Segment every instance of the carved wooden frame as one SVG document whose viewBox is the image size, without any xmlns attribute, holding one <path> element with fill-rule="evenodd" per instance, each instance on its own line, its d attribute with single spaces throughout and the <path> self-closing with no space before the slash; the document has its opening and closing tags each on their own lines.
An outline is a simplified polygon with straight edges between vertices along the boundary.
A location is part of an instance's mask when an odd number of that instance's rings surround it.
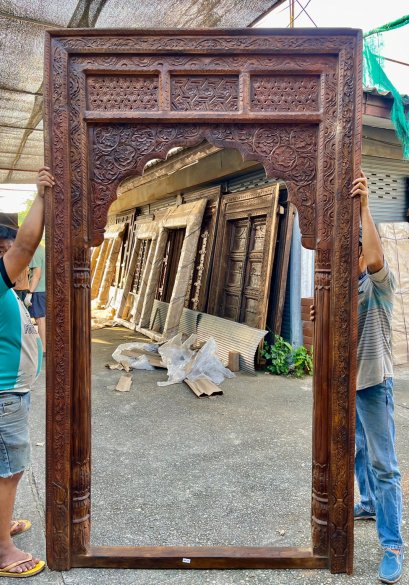
<svg viewBox="0 0 409 585">
<path fill-rule="evenodd" d="M 272 195 L 272 202 L 270 212 L 267 216 L 266 226 L 267 234 L 263 252 L 267 251 L 262 263 L 262 269 L 260 293 L 260 311 L 258 315 L 257 323 L 251 326 L 261 329 L 265 329 L 266 323 L 272 272 L 279 217 L 277 216 L 279 195 L 279 183 L 267 187 L 255 188 L 227 195 L 222 199 L 219 220 L 218 234 L 216 240 L 216 252 L 214 262 L 209 299 L 209 313 L 216 315 L 222 292 L 223 266 L 227 253 L 229 234 L 225 227 L 230 219 L 243 217 L 247 210 L 250 217 L 252 211 L 267 209 L 267 204 L 260 201 L 264 196 Z M 259 201 L 248 200 L 249 193 L 259 197 Z M 228 210 L 232 207 L 236 207 L 235 211 Z M 240 201 L 244 202 L 240 209 Z"/>
<path fill-rule="evenodd" d="M 116 321 L 134 330 L 135 330 L 135 323 L 139 322 L 147 285 L 155 254 L 159 231 L 159 225 L 157 221 L 152 220 L 147 222 L 145 221 L 136 222 L 135 231 L 135 241 L 121 300 L 115 318 Z M 134 303 L 135 315 L 132 323 L 123 317 L 124 310 L 128 300 L 128 296 L 130 292 L 135 274 L 137 260 L 142 240 L 150 240 L 151 244 L 143 271 L 141 286 L 137 298 Z"/>
<path fill-rule="evenodd" d="M 172 337 L 177 334 L 182 313 L 190 277 L 193 271 L 197 248 L 203 216 L 206 205 L 205 198 L 193 202 L 170 208 L 163 219 L 159 220 L 159 232 L 151 269 L 147 285 L 142 298 L 143 303 L 139 322 L 135 326 L 135 330 L 157 340 L 163 341 Z M 172 295 L 170 301 L 163 332 L 158 334 L 150 329 L 151 318 L 155 294 L 160 276 L 160 272 L 165 252 L 168 229 L 182 228 L 186 229 Z"/>
<path fill-rule="evenodd" d="M 356 330 L 358 203 L 350 200 L 351 183 L 360 166 L 361 136 L 361 32 L 348 29 L 280 30 L 263 29 L 150 31 L 78 30 L 66 29 L 47 32 L 45 55 L 45 87 L 46 159 L 56 179 L 52 194 L 47 195 L 46 217 L 48 288 L 47 323 L 49 344 L 47 377 L 47 559 L 51 569 L 66 570 L 72 567 L 175 568 L 244 568 L 329 567 L 332 572 L 352 572 L 353 549 L 353 512 L 354 409 L 356 377 Z M 94 547 L 90 545 L 90 249 L 101 243 L 109 206 L 115 198 L 119 183 L 129 175 L 141 174 L 148 159 L 163 158 L 172 147 L 198 145 L 204 138 L 214 146 L 237 148 L 245 159 L 261 161 L 268 176 L 285 179 L 291 202 L 298 206 L 303 245 L 316 249 L 315 282 L 316 325 L 313 427 L 312 500 L 312 545 L 311 549 L 262 547 Z"/>
</svg>

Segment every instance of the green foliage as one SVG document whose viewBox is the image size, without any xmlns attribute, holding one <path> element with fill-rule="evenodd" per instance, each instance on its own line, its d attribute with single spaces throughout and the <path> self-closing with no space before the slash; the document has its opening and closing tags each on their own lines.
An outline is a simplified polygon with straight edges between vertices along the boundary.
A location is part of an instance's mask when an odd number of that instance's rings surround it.
<svg viewBox="0 0 409 585">
<path fill-rule="evenodd" d="M 309 352 L 303 345 L 294 350 L 291 344 L 287 342 L 280 336 L 276 336 L 274 345 L 265 342 L 262 353 L 267 362 L 266 370 L 275 375 L 290 375 L 299 378 L 305 375 L 312 375 L 313 365 L 312 352 Z"/>
<path fill-rule="evenodd" d="M 305 375 L 312 375 L 313 365 L 312 352 L 309 352 L 305 346 L 301 346 L 293 351 L 292 359 L 293 361 L 292 366 L 293 368 L 292 373 L 295 377 L 299 378 Z"/>
<path fill-rule="evenodd" d="M 34 201 L 36 195 L 34 194 L 28 198 L 25 202 L 25 206 L 24 210 L 20 211 L 18 215 L 19 226 L 20 225 L 22 224 L 30 209 Z"/>
</svg>

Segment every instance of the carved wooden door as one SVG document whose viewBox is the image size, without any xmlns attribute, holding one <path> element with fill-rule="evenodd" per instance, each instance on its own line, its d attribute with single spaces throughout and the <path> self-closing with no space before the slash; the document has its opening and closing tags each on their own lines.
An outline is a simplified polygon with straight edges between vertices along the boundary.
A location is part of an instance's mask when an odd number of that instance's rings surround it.
<svg viewBox="0 0 409 585">
<path fill-rule="evenodd" d="M 212 283 L 210 310 L 212 314 L 257 328 L 263 328 L 265 323 L 276 239 L 277 226 L 278 186 L 261 189 L 254 189 L 244 193 L 223 195 L 216 247 L 216 253 Z"/>
<path fill-rule="evenodd" d="M 356 374 L 357 258 L 360 202 L 351 202 L 350 187 L 360 168 L 362 115 L 361 53 L 362 33 L 351 29 L 277 30 L 251 28 L 239 30 L 53 30 L 46 33 L 45 60 L 45 118 L 46 164 L 52 168 L 56 186 L 47 194 L 46 217 L 47 260 L 47 336 L 50 348 L 47 356 L 47 559 L 51 569 L 64 570 L 74 567 L 170 568 L 174 569 L 328 567 L 334 572 L 351 572 L 353 555 L 353 501 L 354 425 Z M 142 175 L 147 161 L 165 158 L 172 148 L 197 146 L 205 140 L 219 148 L 236 148 L 245 160 L 261 162 L 268 177 L 285 180 L 290 200 L 298 209 L 303 246 L 315 250 L 315 322 L 312 481 L 311 548 L 239 547 L 95 547 L 90 544 L 91 445 L 90 274 L 91 248 L 102 244 L 108 210 L 117 195 L 118 186 L 127 176 Z M 192 221 L 190 238 L 196 237 L 197 225 Z M 258 252 L 249 246 L 255 266 Z"/>
<path fill-rule="evenodd" d="M 175 281 L 186 230 L 183 228 L 178 229 L 168 230 L 168 237 L 159 280 L 158 286 L 155 297 L 158 300 L 165 302 L 170 302 Z"/>
</svg>

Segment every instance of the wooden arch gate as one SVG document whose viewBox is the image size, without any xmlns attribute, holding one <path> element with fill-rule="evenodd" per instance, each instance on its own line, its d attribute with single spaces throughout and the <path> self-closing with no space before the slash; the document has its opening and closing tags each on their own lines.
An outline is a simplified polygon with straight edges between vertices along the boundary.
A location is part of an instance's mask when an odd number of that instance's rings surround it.
<svg viewBox="0 0 409 585">
<path fill-rule="evenodd" d="M 50 568 L 64 571 L 72 567 L 171 568 L 248 568 L 329 567 L 332 572 L 351 572 L 353 551 L 353 479 L 357 265 L 358 207 L 351 202 L 349 193 L 360 164 L 361 134 L 361 32 L 339 29 L 313 30 L 172 30 L 168 31 L 58 30 L 47 33 L 45 64 L 46 102 L 46 157 L 57 182 L 47 200 L 48 278 L 48 333 L 49 345 L 47 375 L 47 555 Z M 142 173 L 148 159 L 164 159 L 171 147 L 196 145 L 205 139 L 215 146 L 236 148 L 244 158 L 262 162 L 268 176 L 286 179 L 290 200 L 298 207 L 303 245 L 316 250 L 315 277 L 316 326 L 313 425 L 312 498 L 312 545 L 310 549 L 262 547 L 94 547 L 90 545 L 90 384 L 90 248 L 102 242 L 108 209 L 123 178 Z"/>
</svg>

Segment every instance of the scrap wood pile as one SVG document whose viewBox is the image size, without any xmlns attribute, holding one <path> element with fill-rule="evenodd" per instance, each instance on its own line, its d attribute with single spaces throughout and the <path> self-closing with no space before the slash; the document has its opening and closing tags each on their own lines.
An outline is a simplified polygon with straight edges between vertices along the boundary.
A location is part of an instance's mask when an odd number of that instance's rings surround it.
<svg viewBox="0 0 409 585">
<path fill-rule="evenodd" d="M 217 356 L 216 341 L 212 338 L 201 344 L 197 344 L 197 335 L 192 335 L 184 340 L 182 335 L 178 334 L 164 344 L 150 343 L 128 343 L 119 345 L 113 354 L 114 362 L 106 365 L 111 369 L 124 370 L 128 373 L 121 378 L 116 388 L 119 391 L 129 391 L 132 381 L 129 375 L 130 370 L 153 370 L 157 368 L 167 369 L 168 380 L 157 382 L 158 386 L 166 386 L 183 382 L 199 397 L 224 394 L 219 386 L 225 378 L 231 378 L 235 376 L 231 370 L 225 367 Z"/>
</svg>

